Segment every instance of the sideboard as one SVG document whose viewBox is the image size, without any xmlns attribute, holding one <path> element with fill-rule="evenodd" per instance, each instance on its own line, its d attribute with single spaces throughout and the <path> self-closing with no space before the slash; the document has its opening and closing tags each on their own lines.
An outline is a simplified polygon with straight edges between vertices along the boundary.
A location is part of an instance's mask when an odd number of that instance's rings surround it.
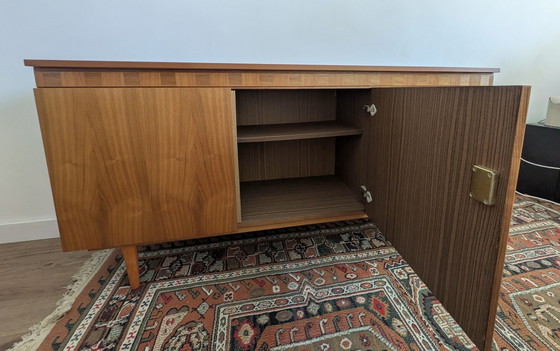
<svg viewBox="0 0 560 351">
<path fill-rule="evenodd" d="M 530 88 L 520 86 L 492 87 L 495 69 L 457 68 L 174 63 L 25 60 L 25 65 L 34 67 L 36 85 L 35 94 L 63 250 L 122 248 L 132 289 L 139 286 L 137 245 L 308 224 L 370 217 L 480 348 L 490 351 L 510 218 L 520 158 Z M 490 182 L 487 198 L 480 198 L 476 189 L 479 180 Z"/>
</svg>

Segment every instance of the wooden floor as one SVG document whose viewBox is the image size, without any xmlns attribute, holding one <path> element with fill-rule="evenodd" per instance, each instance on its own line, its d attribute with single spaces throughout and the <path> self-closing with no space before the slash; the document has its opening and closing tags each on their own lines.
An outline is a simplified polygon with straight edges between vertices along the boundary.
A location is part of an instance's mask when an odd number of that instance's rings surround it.
<svg viewBox="0 0 560 351">
<path fill-rule="evenodd" d="M 71 278 L 92 254 L 86 251 L 62 253 L 59 239 L 47 239 L 42 240 L 5 244 L 0 244 L 0 350 L 6 350 L 10 347 L 35 324 L 39 322 L 55 310 L 56 303 L 63 295 L 66 290 L 66 286 L 71 283 Z"/>
</svg>

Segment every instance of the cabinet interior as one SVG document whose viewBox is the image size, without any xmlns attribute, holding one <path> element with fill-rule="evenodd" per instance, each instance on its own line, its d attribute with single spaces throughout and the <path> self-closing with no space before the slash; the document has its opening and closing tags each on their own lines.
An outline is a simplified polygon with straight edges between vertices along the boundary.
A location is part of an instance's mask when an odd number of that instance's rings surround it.
<svg viewBox="0 0 560 351">
<path fill-rule="evenodd" d="M 362 109 L 363 105 L 355 106 L 355 97 L 368 95 L 366 90 L 315 89 L 311 90 L 235 90 L 239 184 L 239 222 L 243 224 L 261 224 L 317 218 L 349 215 L 364 216 L 365 208 L 355 172 L 355 155 L 362 146 L 363 123 L 357 121 L 368 116 Z"/>
</svg>

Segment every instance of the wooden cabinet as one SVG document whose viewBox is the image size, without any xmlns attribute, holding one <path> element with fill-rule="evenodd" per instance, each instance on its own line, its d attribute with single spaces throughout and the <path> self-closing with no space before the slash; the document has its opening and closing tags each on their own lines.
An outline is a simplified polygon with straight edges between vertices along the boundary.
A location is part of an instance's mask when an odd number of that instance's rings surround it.
<svg viewBox="0 0 560 351">
<path fill-rule="evenodd" d="M 333 66 L 257 65 L 52 61 L 25 61 L 35 68 L 37 105 L 64 250 L 122 247 L 133 286 L 138 284 L 136 245 L 158 242 L 354 218 L 371 218 L 431 289 L 479 347 L 490 348 L 524 128 L 529 87 L 491 87 L 494 69 Z M 472 166 L 482 165 L 499 172 L 495 206 L 487 206 L 469 197 Z"/>
</svg>

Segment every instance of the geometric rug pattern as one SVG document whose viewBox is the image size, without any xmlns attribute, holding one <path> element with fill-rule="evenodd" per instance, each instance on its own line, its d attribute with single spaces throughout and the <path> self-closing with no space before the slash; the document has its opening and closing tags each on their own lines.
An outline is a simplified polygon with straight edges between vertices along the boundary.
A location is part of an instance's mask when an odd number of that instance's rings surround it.
<svg viewBox="0 0 560 351">
<path fill-rule="evenodd" d="M 518 195 L 514 206 L 509 236 L 494 337 L 494 350 L 560 350 L 560 206 L 550 202 L 524 196 Z"/>
<path fill-rule="evenodd" d="M 140 251 L 141 287 L 130 290 L 122 259 L 115 251 L 76 300 L 72 308 L 55 326 L 40 346 L 39 350 L 89 350 L 132 350 L 155 351 L 190 350 L 242 351 L 256 350 L 477 350 L 453 319 L 399 254 L 383 237 L 372 223 L 363 220 L 308 226 L 149 246 Z"/>
</svg>

